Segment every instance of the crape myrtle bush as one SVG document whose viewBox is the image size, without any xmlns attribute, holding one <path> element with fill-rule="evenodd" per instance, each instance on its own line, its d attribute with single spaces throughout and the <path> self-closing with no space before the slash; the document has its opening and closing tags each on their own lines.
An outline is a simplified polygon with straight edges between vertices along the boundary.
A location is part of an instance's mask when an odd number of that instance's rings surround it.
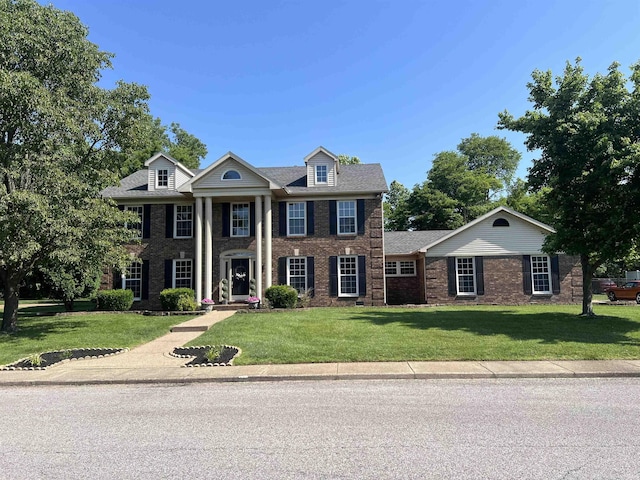
<svg viewBox="0 0 640 480">
<path fill-rule="evenodd" d="M 298 293 L 296 289 L 288 285 L 275 285 L 268 288 L 265 292 L 265 296 L 269 302 L 270 306 L 274 308 L 295 308 L 298 300 Z"/>
<path fill-rule="evenodd" d="M 194 297 L 194 290 L 189 288 L 176 288 L 172 289 L 165 289 L 160 294 L 161 303 L 163 310 L 170 311 L 195 311 L 197 308 L 197 304 Z"/>
<path fill-rule="evenodd" d="M 128 310 L 132 307 L 134 299 L 134 295 L 132 290 L 125 290 L 120 289 L 116 290 L 101 290 L 96 293 L 96 310 L 117 311 L 124 311 Z"/>
</svg>

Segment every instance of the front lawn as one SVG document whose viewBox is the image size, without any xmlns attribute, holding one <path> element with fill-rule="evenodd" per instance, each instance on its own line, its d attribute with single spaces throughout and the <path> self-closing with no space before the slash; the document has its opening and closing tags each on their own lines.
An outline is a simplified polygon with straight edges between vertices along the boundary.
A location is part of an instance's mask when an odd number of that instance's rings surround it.
<svg viewBox="0 0 640 480">
<path fill-rule="evenodd" d="M 32 354 L 65 349 L 86 348 L 131 348 L 159 337 L 169 332 L 171 326 L 190 319 L 190 317 L 160 316 L 145 316 L 133 313 L 92 313 L 52 316 L 39 316 L 38 314 L 58 307 L 29 306 L 19 309 L 18 332 L 12 335 L 0 334 L 0 365 L 8 364 Z"/>
<path fill-rule="evenodd" d="M 580 305 L 568 306 L 523 306 L 519 307 L 493 306 L 410 308 L 326 308 L 259 313 L 237 314 L 215 326 L 187 345 L 227 344 L 240 347 L 243 353 L 233 361 L 235 365 L 282 363 L 378 361 L 493 360 L 604 359 L 640 359 L 640 307 L 596 305 L 597 318 L 579 317 Z"/>
</svg>

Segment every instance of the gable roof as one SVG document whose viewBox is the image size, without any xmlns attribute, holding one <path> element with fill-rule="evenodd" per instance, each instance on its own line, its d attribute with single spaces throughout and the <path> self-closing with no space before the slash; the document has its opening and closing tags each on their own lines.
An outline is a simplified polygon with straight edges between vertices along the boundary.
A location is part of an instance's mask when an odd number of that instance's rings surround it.
<svg viewBox="0 0 640 480">
<path fill-rule="evenodd" d="M 452 230 L 429 230 L 425 231 L 392 231 L 384 232 L 384 251 L 385 255 L 407 255 L 417 253 L 423 246 L 434 242 L 440 238 L 449 234 Z"/>
<path fill-rule="evenodd" d="M 165 159 L 173 164 L 187 175 L 187 176 L 192 177 L 194 176 L 194 173 L 177 160 L 173 158 L 167 154 L 162 152 L 159 152 L 144 162 L 144 166 L 148 167 L 154 162 L 160 158 L 164 158 Z"/>
<path fill-rule="evenodd" d="M 420 249 L 421 252 L 425 252 L 429 249 L 447 240 L 452 237 L 457 235 L 480 223 L 486 219 L 498 213 L 503 212 L 520 219 L 536 227 L 546 231 L 549 233 L 555 233 L 555 230 L 550 226 L 507 207 L 500 206 L 464 225 L 442 237 L 426 245 Z"/>
</svg>

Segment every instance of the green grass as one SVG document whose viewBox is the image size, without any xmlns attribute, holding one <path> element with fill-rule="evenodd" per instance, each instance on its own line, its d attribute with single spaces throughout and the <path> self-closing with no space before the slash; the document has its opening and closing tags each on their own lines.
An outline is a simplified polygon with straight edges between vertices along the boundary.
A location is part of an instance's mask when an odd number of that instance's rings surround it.
<svg viewBox="0 0 640 480">
<path fill-rule="evenodd" d="M 235 365 L 279 363 L 377 361 L 498 360 L 601 359 L 640 359 L 640 307 L 596 305 L 596 318 L 579 317 L 580 306 L 527 306 L 517 307 L 495 306 L 412 308 L 329 308 L 236 315 L 216 325 L 188 345 L 226 344 L 240 347 L 243 354 L 234 361 Z"/>
<path fill-rule="evenodd" d="M 190 317 L 143 316 L 135 313 L 90 313 L 69 315 L 45 316 L 41 314 L 53 311 L 65 311 L 62 306 L 45 306 L 29 305 L 20 308 L 18 318 L 18 332 L 12 335 L 0 334 L 0 365 L 7 364 L 35 353 L 39 353 L 64 349 L 85 348 L 129 348 L 149 341 L 167 333 L 171 326 L 190 319 Z"/>
</svg>

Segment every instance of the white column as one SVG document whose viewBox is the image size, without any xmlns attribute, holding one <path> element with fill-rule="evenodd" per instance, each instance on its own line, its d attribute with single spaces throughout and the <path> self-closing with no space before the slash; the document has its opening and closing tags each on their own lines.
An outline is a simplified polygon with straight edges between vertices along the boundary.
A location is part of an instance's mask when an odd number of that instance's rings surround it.
<svg viewBox="0 0 640 480">
<path fill-rule="evenodd" d="M 266 259 L 265 264 L 265 290 L 272 285 L 272 209 L 271 194 L 265 196 L 265 255 Z"/>
<path fill-rule="evenodd" d="M 195 253 L 194 257 L 195 279 L 195 288 L 196 300 L 199 304 L 202 299 L 202 233 L 203 211 L 203 204 L 201 196 L 196 198 L 195 236 Z"/>
<path fill-rule="evenodd" d="M 212 264 L 213 266 L 212 251 L 212 197 L 206 197 L 205 200 L 205 284 L 204 291 L 205 297 L 211 299 L 212 297 Z"/>
<path fill-rule="evenodd" d="M 262 289 L 262 266 L 263 262 L 262 253 L 263 231 L 262 226 L 262 210 L 262 197 L 258 195 L 255 198 L 256 245 L 256 272 L 253 273 L 256 280 L 256 288 L 257 296 L 262 299 L 263 298 Z"/>
</svg>

